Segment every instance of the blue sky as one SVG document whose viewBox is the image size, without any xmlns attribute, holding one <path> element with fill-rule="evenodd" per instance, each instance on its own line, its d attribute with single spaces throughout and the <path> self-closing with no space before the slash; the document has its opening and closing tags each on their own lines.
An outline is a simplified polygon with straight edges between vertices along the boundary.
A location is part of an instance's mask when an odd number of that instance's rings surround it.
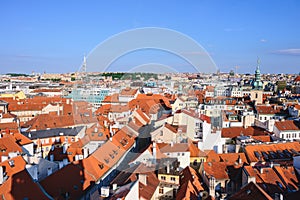
<svg viewBox="0 0 300 200">
<path fill-rule="evenodd" d="M 227 72 L 239 65 L 238 72 L 254 73 L 257 56 L 261 59 L 261 73 L 300 73 L 300 0 L 211 0 L 179 1 L 162 1 L 158 0 L 146 1 L 136 1 L 132 0 L 120 1 L 83 1 L 69 0 L 27 1 L 5 0 L 0 2 L 0 73 L 16 72 L 29 73 L 33 71 L 54 73 L 69 72 L 77 71 L 81 64 L 83 55 L 88 53 L 100 43 L 109 37 L 120 32 L 135 28 L 148 27 L 161 27 L 176 30 L 191 37 L 204 47 L 210 54 L 217 66 L 222 71 Z M 125 71 L 134 66 L 153 62 L 173 66 L 178 66 L 178 71 L 185 71 L 186 62 L 172 54 L 155 50 L 137 52 L 133 52 L 121 58 L 111 65 L 111 70 Z"/>
</svg>

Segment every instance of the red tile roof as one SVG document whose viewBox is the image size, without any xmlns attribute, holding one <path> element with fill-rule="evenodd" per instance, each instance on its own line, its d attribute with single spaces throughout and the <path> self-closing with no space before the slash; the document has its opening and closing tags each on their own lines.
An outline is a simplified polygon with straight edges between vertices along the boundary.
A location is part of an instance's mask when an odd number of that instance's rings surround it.
<svg viewBox="0 0 300 200">
<path fill-rule="evenodd" d="M 204 152 L 198 148 L 195 144 L 191 143 L 189 145 L 190 157 L 206 157 L 206 156 L 205 152 Z"/>
<path fill-rule="evenodd" d="M 180 186 L 176 196 L 176 200 L 196 199 L 198 199 L 200 191 L 204 191 L 204 188 L 202 187 L 201 180 L 196 171 L 192 168 L 188 166 L 180 172 Z"/>
<path fill-rule="evenodd" d="M 119 94 L 117 93 L 114 94 L 106 96 L 102 102 L 103 103 L 118 103 L 119 101 Z"/>
<path fill-rule="evenodd" d="M 104 127 L 100 125 L 98 123 L 91 126 L 91 127 L 86 129 L 85 135 L 88 136 L 90 142 L 91 141 L 105 141 L 109 139 L 110 137 L 109 128 Z"/>
<path fill-rule="evenodd" d="M 18 130 L 18 124 L 15 122 L 10 122 L 8 123 L 0 123 L 0 130 L 2 131 L 7 129 L 12 130 Z"/>
<path fill-rule="evenodd" d="M 256 106 L 256 110 L 258 114 L 273 114 L 271 115 L 275 114 L 280 113 L 283 111 L 283 107 L 281 106 L 275 105 L 277 106 L 272 106 L 258 105 L 260 106 Z"/>
<path fill-rule="evenodd" d="M 38 185 L 34 182 L 33 181 L 31 177 L 25 169 L 26 161 L 25 163 L 24 159 L 20 156 L 13 158 L 4 162 L 0 163 L 0 165 L 5 167 L 5 171 L 8 175 L 8 179 L 0 186 L 0 195 L 1 193 L 0 199 L 12 200 L 15 199 L 22 199 L 26 198 L 31 199 L 49 199 L 45 195 L 41 190 Z M 14 165 L 12 166 L 8 163 L 12 161 L 13 161 Z"/>
<path fill-rule="evenodd" d="M 245 166 L 244 168 L 250 176 L 255 177 L 256 179 L 256 183 L 267 192 L 269 193 L 267 194 L 274 194 L 278 192 L 282 192 L 287 189 L 283 181 L 282 180 L 274 170 L 274 169 L 269 167 L 267 168 L 263 168 L 261 174 L 261 171 L 251 166 Z"/>
<path fill-rule="evenodd" d="M 264 129 L 263 129 L 259 127 L 254 126 L 250 126 L 246 128 L 240 127 L 235 127 L 223 128 L 222 131 L 222 137 L 229 138 L 234 138 L 238 136 L 244 135 L 245 136 L 260 136 L 267 135 L 270 133 Z"/>
<path fill-rule="evenodd" d="M 299 180 L 297 176 L 297 173 L 294 167 L 292 166 L 287 166 L 283 167 L 279 166 L 274 166 L 274 169 L 283 180 L 286 186 L 291 190 L 298 190 Z"/>
<path fill-rule="evenodd" d="M 176 143 L 172 144 L 164 143 L 157 143 L 157 147 L 159 148 L 160 152 L 164 153 L 173 152 L 189 152 L 189 144 L 185 143 Z"/>
<path fill-rule="evenodd" d="M 209 178 L 213 176 L 214 178 L 219 179 L 229 179 L 229 178 L 226 167 L 227 167 L 226 163 L 222 162 L 204 162 L 204 167 L 205 175 Z"/>
<path fill-rule="evenodd" d="M 294 82 L 300 82 L 300 76 L 297 76 L 294 80 Z"/>
<path fill-rule="evenodd" d="M 181 113 L 181 112 L 186 114 L 192 117 L 197 118 L 203 121 L 206 121 L 207 123 L 211 123 L 210 117 L 207 116 L 203 114 L 197 113 L 196 110 L 190 110 L 192 109 L 186 110 L 187 109 L 184 109 L 176 111 L 176 113 Z"/>
<path fill-rule="evenodd" d="M 275 126 L 276 126 L 278 130 L 282 131 L 297 130 L 299 131 L 300 129 L 299 123 L 296 123 L 296 121 L 291 120 L 287 120 L 285 121 L 281 121 L 275 122 Z"/>
<path fill-rule="evenodd" d="M 252 182 L 251 182 L 245 186 L 240 190 L 236 193 L 229 197 L 229 200 L 242 200 L 240 199 L 247 200 L 255 200 L 253 199 L 262 200 L 273 200 L 261 187 L 256 184 Z"/>
<path fill-rule="evenodd" d="M 139 183 L 139 195 L 141 199 L 148 199 L 153 196 L 154 193 L 159 184 L 159 181 L 155 173 L 155 167 L 146 166 L 146 165 L 141 163 L 129 168 L 122 170 L 118 175 L 111 183 L 111 184 L 124 185 L 138 180 L 138 175 L 141 174 L 145 174 L 147 177 L 147 185 L 142 184 L 144 183 Z"/>
<path fill-rule="evenodd" d="M 261 154 L 262 151 L 266 152 L 271 151 L 275 152 L 278 150 L 282 151 L 285 150 L 289 150 L 294 149 L 294 150 L 299 152 L 300 150 L 300 146 L 299 142 L 287 142 L 287 143 L 269 144 L 250 145 L 247 145 L 245 148 L 245 152 L 250 162 L 257 162 L 260 160 L 255 156 L 255 152 L 257 152 Z M 264 160 L 264 156 L 260 156 L 261 157 L 260 159 Z"/>
<path fill-rule="evenodd" d="M 139 89 L 124 88 L 126 89 L 122 89 L 120 93 L 120 95 L 125 96 L 132 96 L 136 94 L 138 90 Z"/>
<path fill-rule="evenodd" d="M 73 116 L 67 115 L 59 115 L 59 116 L 55 114 L 40 114 L 31 120 L 25 123 L 24 126 L 25 127 L 30 127 L 29 131 L 30 130 L 45 130 L 48 128 L 55 128 L 70 127 L 75 125 L 75 122 Z"/>
<path fill-rule="evenodd" d="M 0 162 L 3 155 L 4 156 L 8 156 L 10 152 L 17 152 L 22 153 L 23 151 L 21 147 L 16 143 L 16 140 L 12 135 L 8 134 L 4 134 L 0 140 Z"/>
<path fill-rule="evenodd" d="M 247 158 L 246 157 L 244 153 L 231 153 L 217 154 L 212 150 L 207 154 L 207 158 L 206 161 L 209 162 L 225 162 L 227 166 L 228 165 L 234 165 L 235 163 L 239 163 L 239 158 L 241 162 L 241 163 L 245 163 L 248 164 Z"/>
<path fill-rule="evenodd" d="M 265 135 L 263 136 L 252 136 L 253 139 L 263 142 L 271 142 L 272 140 L 270 135 Z"/>
<path fill-rule="evenodd" d="M 71 199 L 79 199 L 83 195 L 85 191 L 89 186 L 94 185 L 97 180 L 106 173 L 109 169 L 107 166 L 93 157 L 88 157 L 88 158 L 72 163 L 61 169 L 52 174 L 40 182 L 44 189 L 55 199 L 60 199 L 62 200 L 66 198 L 64 196 L 67 192 Z"/>
</svg>

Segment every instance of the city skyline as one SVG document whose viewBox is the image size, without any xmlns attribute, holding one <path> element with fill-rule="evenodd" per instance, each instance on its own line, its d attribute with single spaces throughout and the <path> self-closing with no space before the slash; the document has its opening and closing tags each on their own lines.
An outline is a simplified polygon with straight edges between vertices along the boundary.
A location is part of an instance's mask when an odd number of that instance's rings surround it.
<svg viewBox="0 0 300 200">
<path fill-rule="evenodd" d="M 261 73 L 299 73 L 300 59 L 300 40 L 297 36 L 300 32 L 297 20 L 300 16 L 297 10 L 300 5 L 299 1 L 237 1 L 229 0 L 227 1 L 193 1 L 188 3 L 167 1 L 163 2 L 155 1 L 148 2 L 132 1 L 110 3 L 91 1 L 84 3 L 77 1 L 48 1 L 44 2 L 34 1 L 26 1 L 2 2 L 0 10 L 2 30 L 0 34 L 1 47 L 0 52 L 0 73 L 18 72 L 25 73 L 38 72 L 61 73 L 78 71 L 81 65 L 83 55 L 87 54 L 99 44 L 111 36 L 127 30 L 146 27 L 157 27 L 175 30 L 190 37 L 200 44 L 210 55 L 221 72 L 227 72 L 237 69 L 238 73 L 253 73 L 257 57 L 261 57 Z M 151 63 L 158 63 L 176 68 L 179 71 L 184 71 L 188 65 L 185 61 L 167 52 L 147 50 L 132 52 L 123 56 L 111 65 L 111 71 L 128 71 L 134 66 Z"/>
</svg>

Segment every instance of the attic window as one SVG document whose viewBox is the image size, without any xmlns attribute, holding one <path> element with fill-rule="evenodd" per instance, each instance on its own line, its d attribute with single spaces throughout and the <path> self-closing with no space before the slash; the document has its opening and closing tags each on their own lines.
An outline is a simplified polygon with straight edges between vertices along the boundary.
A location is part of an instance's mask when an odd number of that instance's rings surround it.
<svg viewBox="0 0 300 200">
<path fill-rule="evenodd" d="M 113 149 L 113 152 L 116 156 L 118 153 L 118 151 L 114 150 Z"/>
<path fill-rule="evenodd" d="M 109 159 L 105 159 L 103 160 L 107 163 L 109 163 Z"/>
<path fill-rule="evenodd" d="M 104 166 L 105 165 L 101 164 L 97 166 L 101 167 L 99 168 L 102 169 L 104 168 Z"/>
</svg>

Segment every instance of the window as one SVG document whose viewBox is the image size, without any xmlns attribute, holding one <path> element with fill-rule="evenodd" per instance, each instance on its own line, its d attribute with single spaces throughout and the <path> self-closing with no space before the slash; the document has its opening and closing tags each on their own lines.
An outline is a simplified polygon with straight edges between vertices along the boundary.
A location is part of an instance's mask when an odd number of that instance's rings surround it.
<svg viewBox="0 0 300 200">
<path fill-rule="evenodd" d="M 193 163 L 194 166 L 197 166 L 197 162 L 198 163 L 196 159 L 195 159 Z"/>
<path fill-rule="evenodd" d="M 161 180 L 166 180 L 166 177 L 165 176 L 161 176 Z"/>
<path fill-rule="evenodd" d="M 176 178 L 175 177 L 171 177 L 171 181 L 176 181 Z"/>
<path fill-rule="evenodd" d="M 164 189 L 163 188 L 159 188 L 159 194 L 163 194 L 164 193 Z"/>
</svg>

